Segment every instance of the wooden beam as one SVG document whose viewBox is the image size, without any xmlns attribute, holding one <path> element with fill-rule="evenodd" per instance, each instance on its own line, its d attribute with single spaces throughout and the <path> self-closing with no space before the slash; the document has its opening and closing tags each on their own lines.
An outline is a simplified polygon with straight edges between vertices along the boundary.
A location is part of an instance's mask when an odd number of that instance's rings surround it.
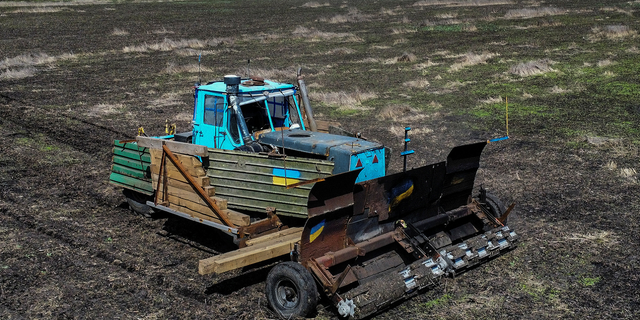
<svg viewBox="0 0 640 320">
<path fill-rule="evenodd" d="M 246 246 L 258 245 L 265 242 L 291 235 L 292 234 L 298 234 L 298 237 L 301 237 L 303 228 L 301 227 L 292 228 L 286 229 L 273 233 L 247 240 L 245 243 Z"/>
<path fill-rule="evenodd" d="M 208 148 L 205 146 L 186 143 L 163 139 L 154 138 L 148 137 L 139 136 L 135 138 L 139 146 L 144 147 L 152 149 L 162 149 L 164 144 L 168 147 L 170 151 L 177 153 L 184 154 L 206 157 L 208 156 Z"/>
<path fill-rule="evenodd" d="M 202 167 L 202 163 L 196 156 L 178 154 L 174 154 L 180 161 L 183 165 L 187 166 Z M 160 163 L 161 158 L 163 150 L 161 149 L 149 149 L 150 159 L 150 163 Z"/>
<path fill-rule="evenodd" d="M 197 177 L 206 176 L 206 171 L 201 167 L 196 167 L 184 165 L 185 168 L 188 173 L 192 176 Z M 178 169 L 174 166 L 171 164 L 168 163 L 164 165 L 166 165 L 167 173 L 172 172 L 176 174 L 180 174 Z M 160 165 L 153 163 L 150 166 L 150 171 L 154 174 L 158 174 L 160 167 Z"/>
<path fill-rule="evenodd" d="M 175 180 L 175 179 L 168 178 L 167 181 L 167 186 L 172 187 L 187 191 L 194 192 L 193 187 L 184 181 Z M 213 186 L 207 185 L 209 186 L 203 186 L 203 188 L 205 192 L 208 196 L 214 196 L 215 194 L 215 187 Z M 158 177 L 158 175 L 152 175 L 153 180 L 153 188 L 156 188 L 157 181 Z"/>
<path fill-rule="evenodd" d="M 187 183 L 189 183 L 188 179 L 184 177 L 179 173 L 171 171 L 168 171 L 167 174 L 168 180 L 175 180 L 189 184 Z M 197 185 L 201 187 L 210 185 L 210 178 L 207 176 L 197 177 L 193 177 L 189 175 L 188 174 L 189 178 L 195 179 L 194 180 L 194 181 Z M 152 177 L 153 181 L 157 181 L 158 178 L 158 174 L 153 174 L 152 172 Z"/>
<path fill-rule="evenodd" d="M 186 207 L 180 206 L 174 203 L 169 203 L 165 206 L 172 209 L 189 215 L 195 218 L 215 222 L 221 224 L 225 223 L 221 220 L 209 210 L 208 212 L 200 211 L 193 210 Z M 241 213 L 230 209 L 221 210 L 228 218 L 232 223 L 232 227 L 241 227 L 250 225 L 250 216 Z"/>
<path fill-rule="evenodd" d="M 225 213 L 220 210 L 213 200 L 208 197 L 205 192 L 202 188 L 203 185 L 209 185 L 209 181 L 207 176 L 206 184 L 201 182 L 197 182 L 194 178 L 189 175 L 184 167 L 166 145 L 163 145 L 162 147 L 166 155 L 170 160 L 179 170 L 183 177 L 187 179 L 189 183 L 193 186 L 195 190 L 205 202 L 207 202 L 208 206 L 215 214 L 219 219 L 223 221 L 225 225 L 229 226 L 233 226 L 233 223 L 231 223 Z"/>
<path fill-rule="evenodd" d="M 165 199 L 170 202 L 178 205 L 192 209 L 192 210 L 205 212 L 209 214 L 213 214 L 213 213 L 206 203 L 199 198 L 199 196 L 194 193 L 192 198 L 198 198 L 196 200 L 200 200 L 199 202 L 173 195 L 167 191 L 167 197 L 163 197 L 164 193 L 162 192 L 158 192 L 159 199 Z M 222 210 L 227 209 L 227 200 L 219 198 L 213 198 L 214 203 Z"/>
<path fill-rule="evenodd" d="M 288 254 L 294 249 L 294 244 L 300 240 L 300 234 L 291 234 L 286 236 L 274 239 L 255 245 L 250 246 L 199 261 L 199 274 L 204 275 L 214 273 L 216 274 L 240 268 L 277 257 Z"/>
<path fill-rule="evenodd" d="M 192 190 L 186 190 L 170 186 L 169 187 L 166 194 L 171 195 L 186 199 L 198 203 L 205 204 L 196 193 Z M 205 189 L 210 198 L 215 196 L 215 187 L 212 186 Z M 222 199 L 220 198 L 213 198 L 217 201 Z"/>
</svg>

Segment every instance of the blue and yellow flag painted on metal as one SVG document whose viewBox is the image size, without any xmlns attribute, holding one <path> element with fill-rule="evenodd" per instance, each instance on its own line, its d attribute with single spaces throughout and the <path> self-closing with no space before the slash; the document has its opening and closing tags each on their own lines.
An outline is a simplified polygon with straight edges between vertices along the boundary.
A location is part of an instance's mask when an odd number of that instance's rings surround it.
<svg viewBox="0 0 640 320">
<path fill-rule="evenodd" d="M 300 171 L 290 169 L 274 168 L 273 171 L 273 184 L 278 185 L 285 186 L 294 184 L 300 182 L 300 178 L 301 174 Z"/>
<path fill-rule="evenodd" d="M 322 221 L 310 229 L 310 237 L 309 241 L 310 243 L 317 239 L 318 237 L 322 232 L 324 228 L 325 222 L 324 218 Z"/>
<path fill-rule="evenodd" d="M 413 182 L 410 180 L 405 180 L 395 187 L 391 189 L 389 200 L 389 213 L 394 208 L 402 201 L 407 198 L 411 195 L 414 189 Z"/>
</svg>

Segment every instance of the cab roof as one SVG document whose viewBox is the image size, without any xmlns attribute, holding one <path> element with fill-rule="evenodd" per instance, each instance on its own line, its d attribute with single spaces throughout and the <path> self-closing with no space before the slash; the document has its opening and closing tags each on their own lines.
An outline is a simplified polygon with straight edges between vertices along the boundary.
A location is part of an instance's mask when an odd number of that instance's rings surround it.
<svg viewBox="0 0 640 320">
<path fill-rule="evenodd" d="M 263 93 L 264 91 L 273 92 L 295 89 L 295 86 L 291 84 L 275 82 L 270 80 L 264 80 L 264 85 L 251 85 L 249 86 L 241 84 L 247 82 L 252 82 L 251 79 L 242 78 L 239 88 L 239 94 L 246 93 Z M 198 90 L 202 90 L 220 93 L 226 93 L 226 86 L 223 81 L 214 81 L 198 87 Z"/>
</svg>

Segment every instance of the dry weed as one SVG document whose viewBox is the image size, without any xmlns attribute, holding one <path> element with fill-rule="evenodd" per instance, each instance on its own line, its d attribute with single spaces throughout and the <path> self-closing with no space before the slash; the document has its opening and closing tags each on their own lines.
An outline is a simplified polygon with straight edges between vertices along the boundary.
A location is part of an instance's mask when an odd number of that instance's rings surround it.
<svg viewBox="0 0 640 320">
<path fill-rule="evenodd" d="M 68 6 L 72 6 L 96 4 L 111 4 L 114 2 L 111 0 L 68 0 L 64 1 L 57 1 L 41 2 L 19 1 L 4 1 L 0 2 L 0 7 L 35 7 Z"/>
<path fill-rule="evenodd" d="M 317 8 L 321 7 L 330 6 L 330 4 L 329 3 L 325 3 L 321 4 L 317 2 L 314 1 L 305 3 L 300 7 L 311 8 Z"/>
<path fill-rule="evenodd" d="M 100 117 L 108 115 L 115 114 L 120 112 L 125 108 L 123 104 L 99 104 L 93 107 L 92 107 L 88 110 L 87 115 L 91 117 Z"/>
<path fill-rule="evenodd" d="M 356 61 L 356 63 L 379 63 L 381 60 L 377 58 L 369 57 L 364 59 Z"/>
<path fill-rule="evenodd" d="M 555 62 L 548 59 L 540 59 L 542 60 L 531 61 L 524 63 L 520 63 L 517 65 L 510 68 L 509 72 L 523 77 L 541 74 L 548 72 L 556 71 L 549 66 Z"/>
<path fill-rule="evenodd" d="M 574 233 L 566 237 L 566 239 L 578 241 L 584 243 L 591 243 L 595 245 L 604 245 L 605 247 L 609 247 L 618 243 L 619 241 L 617 235 L 612 232 L 608 231 L 602 231 L 594 233 L 588 233 L 584 234 Z"/>
<path fill-rule="evenodd" d="M 385 16 L 394 16 L 399 14 L 400 13 L 398 12 L 403 10 L 399 7 L 395 9 L 387 9 L 383 7 L 380 10 L 380 15 Z"/>
<path fill-rule="evenodd" d="M 400 62 L 414 62 L 418 59 L 417 58 L 414 54 L 410 53 L 404 52 L 401 56 L 397 58 L 397 61 Z"/>
<path fill-rule="evenodd" d="M 57 59 L 56 57 L 50 56 L 45 53 L 29 53 L 11 58 L 6 58 L 0 62 L 0 68 L 20 67 L 47 64 L 55 62 Z"/>
<path fill-rule="evenodd" d="M 394 122 L 404 122 L 402 123 L 418 121 L 428 117 L 428 116 L 409 106 L 405 105 L 389 105 L 383 109 L 378 115 L 377 118 L 381 120 L 390 120 Z"/>
<path fill-rule="evenodd" d="M 127 53 L 132 52 L 164 51 L 172 51 L 172 50 L 188 48 L 195 49 L 199 49 L 207 47 L 214 47 L 223 44 L 229 45 L 233 44 L 233 41 L 229 39 L 215 39 L 217 38 L 206 40 L 192 39 L 172 40 L 165 37 L 164 41 L 151 44 L 144 44 L 136 46 L 128 46 L 123 48 L 123 52 Z"/>
<path fill-rule="evenodd" d="M 453 64 L 449 69 L 450 72 L 457 71 L 465 67 L 480 64 L 485 64 L 487 60 L 500 55 L 495 53 L 487 53 L 487 52 L 480 54 L 476 54 L 471 52 L 462 56 L 459 62 Z"/>
<path fill-rule="evenodd" d="M 405 128 L 404 126 L 400 126 L 392 125 L 388 129 L 392 135 L 393 135 L 398 139 L 404 139 L 405 132 Z M 435 130 L 425 127 L 412 127 L 411 132 L 410 130 L 410 135 L 414 136 L 417 135 L 423 135 L 431 133 Z"/>
<path fill-rule="evenodd" d="M 606 7 L 599 9 L 604 12 L 610 12 L 621 13 L 631 17 L 633 16 L 634 11 L 633 9 L 625 10 L 621 8 L 615 7 Z"/>
<path fill-rule="evenodd" d="M 59 12 L 63 10 L 62 8 L 56 7 L 37 7 L 33 8 L 29 8 L 17 9 L 10 12 L 11 13 L 50 13 Z"/>
<path fill-rule="evenodd" d="M 636 54 L 640 53 L 640 50 L 635 46 L 634 46 L 630 47 L 630 48 L 626 50 L 626 52 Z"/>
<path fill-rule="evenodd" d="M 606 39 L 611 40 L 618 40 L 630 37 L 635 37 L 638 32 L 625 25 L 608 25 L 603 28 L 599 27 L 595 27 L 591 29 L 591 34 L 587 36 L 587 39 L 593 42 Z"/>
<path fill-rule="evenodd" d="M 162 29 L 152 31 L 151 33 L 154 34 L 172 34 L 175 32 L 167 30 L 164 26 Z"/>
<path fill-rule="evenodd" d="M 413 4 L 413 6 L 419 6 L 417 7 L 426 6 L 446 6 L 450 7 L 465 6 L 465 7 L 469 6 L 483 6 L 500 5 L 513 4 L 513 1 L 505 0 L 474 0 L 470 1 L 456 0 L 422 0 L 424 1 L 419 1 Z"/>
<path fill-rule="evenodd" d="M 556 85 L 550 89 L 550 92 L 554 94 L 560 94 L 564 93 L 571 92 L 571 90 L 561 88 Z"/>
<path fill-rule="evenodd" d="M 504 17 L 508 19 L 513 19 L 520 18 L 524 19 L 545 16 L 567 14 L 568 10 L 554 7 L 541 7 L 539 8 L 530 8 L 514 9 L 507 11 Z"/>
<path fill-rule="evenodd" d="M 0 74 L 0 79 L 8 80 L 15 79 L 21 79 L 33 76 L 36 72 L 37 70 L 36 69 L 31 67 L 26 67 L 28 68 L 17 69 L 19 70 L 14 70 L 8 69 Z"/>
<path fill-rule="evenodd" d="M 158 98 L 149 101 L 149 107 L 156 108 L 162 107 L 182 105 L 183 103 L 180 99 L 182 93 L 178 92 L 170 92 L 164 94 Z"/>
<path fill-rule="evenodd" d="M 408 43 L 409 40 L 407 38 L 401 37 L 403 38 L 399 38 L 395 40 L 394 39 L 393 45 L 395 46 L 399 44 L 403 44 Z"/>
<path fill-rule="evenodd" d="M 395 35 L 411 33 L 416 33 L 418 29 L 414 28 L 401 28 L 395 27 L 391 29 L 391 34 Z"/>
<path fill-rule="evenodd" d="M 174 63 L 169 62 L 168 64 L 167 62 L 167 66 L 164 71 L 164 72 L 169 74 L 186 73 L 211 72 L 214 72 L 214 70 L 208 67 L 194 63 L 186 65 L 181 65 L 179 66 Z"/>
<path fill-rule="evenodd" d="M 337 107 L 340 110 L 369 110 L 372 109 L 361 105 L 364 101 L 377 98 L 376 94 L 372 92 L 363 92 L 356 90 L 355 92 L 349 93 L 344 91 L 336 92 L 312 92 L 308 95 L 310 99 L 333 107 Z"/>
<path fill-rule="evenodd" d="M 612 161 L 608 161 L 610 162 L 606 163 L 604 167 L 607 169 L 612 170 L 612 171 L 617 169 L 617 165 L 616 162 Z"/>
<path fill-rule="evenodd" d="M 457 17 L 458 15 L 458 13 L 456 12 L 451 12 L 447 13 L 444 13 L 435 15 L 436 18 L 443 19 L 452 19 Z"/>
<path fill-rule="evenodd" d="M 633 182 L 637 182 L 637 171 L 633 168 L 621 168 L 619 174 L 622 177 L 630 180 Z"/>
<path fill-rule="evenodd" d="M 124 36 L 129 35 L 129 32 L 125 30 L 118 28 L 114 28 L 114 29 L 111 34 L 111 35 L 118 36 Z"/>
<path fill-rule="evenodd" d="M 428 87 L 431 84 L 425 79 L 420 79 L 416 80 L 408 81 L 403 84 L 405 87 L 414 88 L 418 88 L 420 89 Z"/>
<path fill-rule="evenodd" d="M 309 41 L 315 42 L 320 41 L 326 40 L 339 39 L 350 42 L 362 42 L 363 40 L 351 33 L 342 33 L 326 32 L 320 31 L 314 28 L 310 29 L 302 26 L 298 26 L 292 33 L 295 37 L 299 38 L 303 38 Z"/>
<path fill-rule="evenodd" d="M 503 103 L 503 100 L 501 96 L 496 96 L 498 97 L 490 97 L 486 99 L 480 100 L 479 102 L 483 104 L 499 104 Z"/>
<path fill-rule="evenodd" d="M 427 68 L 433 66 L 439 65 L 441 63 L 435 63 L 428 59 L 427 62 L 420 63 L 413 66 L 413 69 L 416 70 L 422 70 Z"/>
<path fill-rule="evenodd" d="M 608 66 L 613 65 L 616 63 L 614 62 L 609 59 L 605 59 L 605 60 L 598 61 L 597 64 L 598 67 L 604 67 Z"/>
<path fill-rule="evenodd" d="M 353 23 L 367 21 L 371 19 L 371 15 L 364 14 L 360 12 L 357 8 L 350 8 L 347 14 L 341 15 L 337 15 L 331 18 L 320 18 L 319 21 L 333 24 L 344 23 Z"/>
<path fill-rule="evenodd" d="M 338 55 L 351 54 L 356 52 L 356 50 L 349 48 L 343 47 L 341 48 L 336 48 L 326 52 L 325 55 Z"/>
</svg>

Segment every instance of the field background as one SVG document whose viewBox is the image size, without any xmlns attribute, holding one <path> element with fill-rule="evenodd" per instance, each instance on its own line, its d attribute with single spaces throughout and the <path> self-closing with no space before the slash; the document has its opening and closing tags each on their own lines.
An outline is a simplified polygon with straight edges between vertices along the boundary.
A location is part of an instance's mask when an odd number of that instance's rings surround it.
<svg viewBox="0 0 640 320">
<path fill-rule="evenodd" d="M 147 219 L 129 213 L 119 190 L 108 184 L 112 140 L 134 137 L 140 125 L 150 134 L 162 134 L 167 120 L 186 132 L 191 118 L 193 83 L 221 79 L 225 73 L 247 74 L 247 59 L 250 73 L 292 83 L 300 66 L 306 76 L 317 118 L 341 122 L 342 126 L 395 149 L 390 171 L 400 171 L 403 127 L 412 126 L 410 167 L 444 160 L 452 146 L 505 136 L 505 103 L 509 105 L 509 140 L 486 146 L 477 181 L 517 207 L 510 224 L 523 236 L 519 249 L 377 315 L 373 319 L 553 319 L 557 318 L 624 319 L 640 318 L 639 150 L 640 146 L 640 1 L 398 0 L 360 1 L 85 1 L 0 1 L 0 275 L 0 319 L 274 319 L 262 292 L 269 266 L 204 277 L 197 274 L 197 261 L 229 249 L 212 230 L 175 218 Z M 317 319 L 334 319 L 333 309 L 325 302 L 318 307 Z"/>
</svg>

